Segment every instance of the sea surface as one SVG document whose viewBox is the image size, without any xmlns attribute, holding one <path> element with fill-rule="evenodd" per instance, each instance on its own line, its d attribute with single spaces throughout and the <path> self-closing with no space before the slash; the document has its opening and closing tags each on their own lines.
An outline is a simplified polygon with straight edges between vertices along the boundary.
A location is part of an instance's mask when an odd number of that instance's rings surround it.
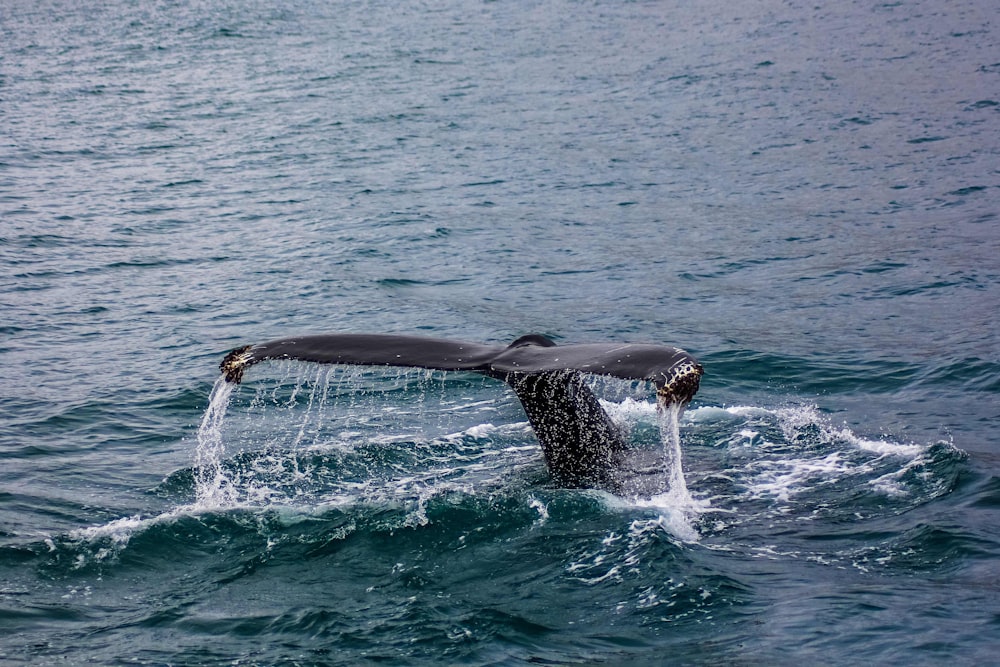
<svg viewBox="0 0 1000 667">
<path fill-rule="evenodd" d="M 0 665 L 709 665 L 998 664 L 1000 652 L 1000 32 L 993 1 L 530 1 L 5 0 L 0 7 Z M 652 386 L 594 380 L 608 413 L 656 463 L 662 485 L 634 495 L 553 486 L 523 409 L 504 384 L 472 374 L 273 363 L 256 365 L 237 389 L 219 382 L 218 362 L 233 347 L 293 335 L 330 332 L 416 334 L 502 345 L 530 332 L 561 342 L 645 342 L 683 347 L 706 367 L 700 392 L 673 429 L 656 410 Z"/>
</svg>

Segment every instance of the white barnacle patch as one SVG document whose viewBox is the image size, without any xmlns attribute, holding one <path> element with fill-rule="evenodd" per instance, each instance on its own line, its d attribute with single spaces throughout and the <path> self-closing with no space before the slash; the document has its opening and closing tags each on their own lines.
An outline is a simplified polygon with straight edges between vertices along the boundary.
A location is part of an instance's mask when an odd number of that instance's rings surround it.
<svg viewBox="0 0 1000 667">
<path fill-rule="evenodd" d="M 227 381 L 237 383 L 241 382 L 243 373 L 246 367 L 252 363 L 253 359 L 251 352 L 252 346 L 248 345 L 240 348 L 235 349 L 226 356 L 220 365 L 220 369 L 225 376 Z"/>
<path fill-rule="evenodd" d="M 702 367 L 692 360 L 685 360 L 670 368 L 667 372 L 663 373 L 664 381 L 663 385 L 657 389 L 658 402 L 663 406 L 676 402 L 687 402 L 697 391 L 703 371 Z"/>
</svg>

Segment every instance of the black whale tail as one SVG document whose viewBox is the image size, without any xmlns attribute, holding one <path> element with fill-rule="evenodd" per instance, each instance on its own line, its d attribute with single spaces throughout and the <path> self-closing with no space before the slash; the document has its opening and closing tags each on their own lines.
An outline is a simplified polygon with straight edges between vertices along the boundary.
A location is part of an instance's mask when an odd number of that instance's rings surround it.
<svg viewBox="0 0 1000 667">
<path fill-rule="evenodd" d="M 559 346 L 543 335 L 529 334 L 504 347 L 432 338 L 378 334 L 334 334 L 286 338 L 233 349 L 219 364 L 227 382 L 240 383 L 247 368 L 262 361 L 285 359 L 331 364 L 376 365 L 414 367 L 448 371 L 462 370 L 476 372 L 505 381 L 516 393 L 535 432 L 554 480 L 562 486 L 616 488 L 615 472 L 627 447 L 624 438 L 582 379 L 585 373 L 652 382 L 656 385 L 659 406 L 686 405 L 697 392 L 703 370 L 694 358 L 679 348 L 640 344 L 580 344 Z"/>
</svg>

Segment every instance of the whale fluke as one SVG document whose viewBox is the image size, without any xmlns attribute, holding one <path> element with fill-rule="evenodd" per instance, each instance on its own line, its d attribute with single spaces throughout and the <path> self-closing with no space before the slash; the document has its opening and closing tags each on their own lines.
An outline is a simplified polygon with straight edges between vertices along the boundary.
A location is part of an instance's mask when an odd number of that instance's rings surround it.
<svg viewBox="0 0 1000 667">
<path fill-rule="evenodd" d="M 232 350 L 219 365 L 228 382 L 240 383 L 247 368 L 266 360 L 296 360 L 327 364 L 415 367 L 447 371 L 472 371 L 505 381 L 519 398 L 542 448 L 553 481 L 562 486 L 612 488 L 616 486 L 615 474 L 626 448 L 625 440 L 581 377 L 586 373 L 655 383 L 659 406 L 686 405 L 697 392 L 703 369 L 694 358 L 681 349 L 661 345 L 592 343 L 559 345 L 539 334 L 524 335 L 505 347 L 435 338 L 379 334 L 328 334 L 285 338 Z"/>
</svg>

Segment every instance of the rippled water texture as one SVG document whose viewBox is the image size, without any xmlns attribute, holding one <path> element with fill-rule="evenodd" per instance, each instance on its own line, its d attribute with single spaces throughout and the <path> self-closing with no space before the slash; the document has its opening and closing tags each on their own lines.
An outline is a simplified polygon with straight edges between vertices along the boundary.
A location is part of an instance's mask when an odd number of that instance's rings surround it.
<svg viewBox="0 0 1000 667">
<path fill-rule="evenodd" d="M 1000 326 L 1000 197 L 1000 54 L 994 6 L 982 1 L 889 3 L 454 2 L 418 3 L 7 0 L 0 11 L 0 662 L 15 664 L 911 664 L 990 664 L 1000 650 Z M 675 425 L 662 420 L 648 386 L 594 382 L 604 407 L 630 438 L 635 485 L 620 495 L 554 487 L 518 399 L 501 383 L 470 374 L 261 363 L 238 389 L 217 385 L 219 360 L 230 348 L 297 333 L 395 331 L 501 344 L 535 331 L 563 342 L 624 341 L 679 345 L 705 364 L 701 392 Z"/>
</svg>

